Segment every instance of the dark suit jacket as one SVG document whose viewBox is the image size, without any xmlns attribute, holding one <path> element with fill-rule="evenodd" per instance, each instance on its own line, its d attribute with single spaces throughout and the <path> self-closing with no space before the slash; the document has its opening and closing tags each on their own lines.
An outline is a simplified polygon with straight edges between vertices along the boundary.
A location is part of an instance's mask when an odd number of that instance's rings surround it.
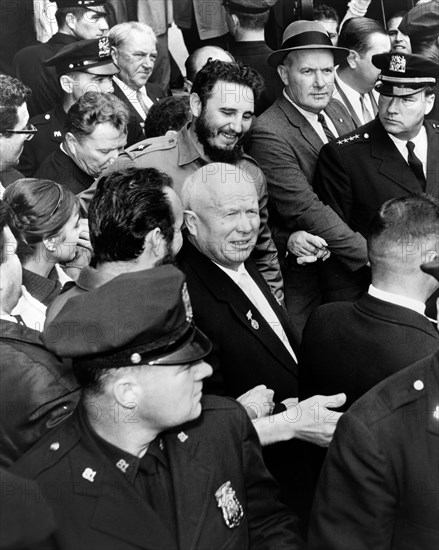
<svg viewBox="0 0 439 550">
<path fill-rule="evenodd" d="M 309 550 L 436 550 L 439 545 L 438 499 L 439 475 L 439 359 L 437 352 L 386 379 L 360 399 L 340 418 L 319 482 L 309 534 Z"/>
<path fill-rule="evenodd" d="M 263 463 L 257 436 L 247 415 L 241 407 L 231 400 L 207 396 L 203 401 L 203 412 L 198 419 L 160 436 L 168 456 L 169 471 L 173 488 L 178 538 L 176 545 L 158 516 L 124 476 L 100 449 L 93 438 L 85 436 L 80 410 L 70 419 L 47 436 L 14 466 L 14 472 L 39 481 L 44 496 L 49 496 L 50 488 L 59 487 L 53 509 L 58 528 L 48 547 L 63 550 L 91 549 L 120 550 L 151 549 L 172 550 L 177 547 L 182 550 L 240 550 L 303 549 L 294 520 L 288 512 L 277 500 L 277 490 Z M 244 511 L 244 516 L 239 525 L 232 529 L 227 527 L 215 497 L 216 490 L 229 480 Z M 93 483 L 82 475 L 87 468 L 96 472 Z M 182 431 L 187 437 L 184 442 L 178 436 Z M 52 444 L 57 442 L 57 449 L 53 450 Z"/>
<path fill-rule="evenodd" d="M 206 391 L 237 397 L 258 384 L 264 384 L 275 391 L 275 402 L 297 395 L 297 365 L 282 343 L 253 304 L 239 287 L 216 265 L 212 261 L 197 250 L 193 245 L 186 241 L 178 257 L 179 264 L 186 275 L 196 325 L 209 336 L 213 343 L 213 350 L 207 359 L 214 369 L 214 375 L 203 383 Z M 293 348 L 297 347 L 297 340 L 294 335 L 285 310 L 278 303 L 272 294 L 267 284 L 252 262 L 248 260 L 246 267 L 251 277 L 255 280 L 279 318 Z M 247 316 L 249 309 L 260 327 L 256 331 Z"/>
<path fill-rule="evenodd" d="M 75 194 L 80 193 L 90 187 L 94 181 L 94 178 L 85 172 L 66 154 L 59 148 L 47 157 L 35 173 L 35 178 L 42 178 L 51 180 L 63 185 L 70 189 Z"/>
<path fill-rule="evenodd" d="M 144 130 L 145 119 L 143 119 L 123 92 L 116 81 L 113 78 L 113 94 L 117 97 L 128 107 L 129 111 L 127 146 L 128 147 L 145 139 Z M 155 103 L 165 96 L 159 85 L 147 82 L 145 86 L 148 97 Z"/>
<path fill-rule="evenodd" d="M 255 158 L 266 177 L 269 196 L 270 223 L 274 239 L 281 257 L 285 254 L 286 242 L 292 232 L 301 229 L 320 236 L 326 240 L 332 252 L 341 258 L 348 269 L 357 269 L 367 263 L 366 244 L 360 235 L 353 233 L 334 212 L 319 200 L 312 187 L 312 182 L 319 152 L 324 143 L 303 115 L 282 95 L 277 99 L 273 105 L 258 118 L 250 137 L 249 154 Z M 349 115 L 339 102 L 332 101 L 325 110 L 333 122 L 340 135 L 352 128 Z"/>
<path fill-rule="evenodd" d="M 422 188 L 414 174 L 390 138 L 379 120 L 375 120 L 369 123 L 335 141 L 324 146 L 321 151 L 315 173 L 314 186 L 321 200 L 332 207 L 352 229 L 366 235 L 373 216 L 382 203 L 392 198 L 404 197 L 414 193 L 422 193 Z M 439 198 L 439 122 L 425 121 L 428 141 L 426 192 Z"/>
<path fill-rule="evenodd" d="M 305 328 L 300 353 L 299 386 L 299 396 L 304 398 L 317 394 L 330 395 L 345 391 L 347 398 L 344 410 L 376 384 L 396 372 L 439 349 L 439 334 L 436 329 L 426 317 L 410 309 L 380 300 L 366 293 L 356 303 L 340 302 L 323 305 L 313 312 Z"/>
<path fill-rule="evenodd" d="M 195 324 L 212 339 L 213 351 L 206 359 L 214 368 L 214 376 L 203 381 L 206 393 L 220 393 L 237 397 L 259 384 L 264 384 L 275 391 L 274 398 L 276 402 L 297 395 L 297 365 L 274 332 L 244 293 L 222 270 L 187 241 L 177 259 L 187 278 L 187 283 L 193 309 Z M 299 515 L 300 519 L 306 524 L 312 497 L 307 491 L 309 481 L 301 457 L 302 442 L 296 439 L 264 447 L 264 459 L 268 468 L 280 485 L 282 500 Z M 249 260 L 245 265 L 251 277 L 255 280 L 279 318 L 293 348 L 297 350 L 297 340 L 285 310 L 279 305 L 253 263 Z M 255 329 L 247 317 L 249 310 L 260 328 Z"/>
</svg>

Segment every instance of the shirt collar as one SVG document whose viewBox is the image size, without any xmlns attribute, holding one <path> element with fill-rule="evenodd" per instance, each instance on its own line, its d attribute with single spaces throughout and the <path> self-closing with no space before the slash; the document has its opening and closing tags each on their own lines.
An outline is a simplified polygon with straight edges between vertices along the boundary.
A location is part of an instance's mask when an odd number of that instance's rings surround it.
<svg viewBox="0 0 439 550">
<path fill-rule="evenodd" d="M 230 268 L 225 267 L 221 265 L 216 262 L 212 262 L 216 265 L 224 272 L 225 272 L 236 284 L 239 279 L 240 275 L 244 273 L 247 273 L 244 263 L 240 264 L 237 270 L 234 270 Z"/>
<path fill-rule="evenodd" d="M 284 97 L 306 118 L 311 124 L 317 122 L 318 119 L 318 115 L 305 110 L 300 107 L 291 99 L 286 91 L 284 87 L 283 93 Z"/>
<path fill-rule="evenodd" d="M 368 290 L 369 295 L 381 300 L 387 302 L 410 309 L 424 316 L 425 316 L 425 305 L 423 302 L 401 295 L 388 292 L 377 288 L 371 284 Z"/>
<path fill-rule="evenodd" d="M 414 143 L 416 152 L 419 154 L 419 151 L 424 147 L 427 142 L 427 136 L 425 126 L 423 125 L 418 133 L 414 138 L 409 140 Z M 402 149 L 406 148 L 407 140 L 402 140 L 391 134 L 388 134 L 391 140 L 394 142 L 398 149 Z"/>
<path fill-rule="evenodd" d="M 189 132 L 189 127 L 191 123 L 187 123 L 179 132 L 177 137 L 179 158 L 178 161 L 179 166 L 187 165 L 198 160 L 204 164 L 210 162 L 202 157 L 202 146 L 197 139 L 195 142 L 191 134 Z"/>
</svg>

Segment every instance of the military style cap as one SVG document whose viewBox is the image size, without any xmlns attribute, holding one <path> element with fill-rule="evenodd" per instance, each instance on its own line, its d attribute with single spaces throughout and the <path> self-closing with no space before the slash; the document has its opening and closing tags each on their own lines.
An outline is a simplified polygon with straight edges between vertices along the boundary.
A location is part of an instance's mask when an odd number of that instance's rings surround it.
<svg viewBox="0 0 439 550">
<path fill-rule="evenodd" d="M 409 11 L 403 18 L 399 26 L 399 30 L 410 37 L 411 40 L 415 41 L 439 34 L 439 2 L 435 1 L 428 2 L 419 4 Z"/>
<path fill-rule="evenodd" d="M 50 66 L 55 66 L 58 75 L 65 74 L 76 71 L 87 72 L 98 75 L 114 75 L 119 73 L 118 67 L 113 63 L 110 51 L 110 43 L 108 37 L 100 37 L 102 38 L 91 39 L 78 41 L 67 45 L 62 48 L 52 57 L 45 61 L 45 65 Z"/>
<path fill-rule="evenodd" d="M 278 0 L 223 0 L 224 7 L 229 10 L 243 13 L 254 14 L 258 14 L 263 13 L 267 11 L 276 4 Z"/>
<path fill-rule="evenodd" d="M 433 261 L 431 262 L 427 262 L 423 264 L 420 265 L 421 270 L 430 275 L 434 277 L 439 281 L 439 262 L 437 261 Z"/>
<path fill-rule="evenodd" d="M 96 368 L 117 368 L 136 365 L 179 365 L 199 361 L 211 352 L 211 342 L 193 323 L 191 306 L 184 275 L 175 266 L 165 265 L 143 271 L 120 275 L 106 284 L 69 300 L 54 319 L 45 327 L 42 338 L 47 348 L 59 356 L 72 358 L 77 367 L 92 366 Z"/>
<path fill-rule="evenodd" d="M 326 49 L 332 51 L 334 55 L 334 64 L 337 65 L 347 58 L 350 53 L 348 49 L 333 46 L 328 34 L 323 26 L 319 22 L 299 20 L 290 24 L 284 31 L 281 49 L 275 51 L 270 54 L 267 59 L 268 64 L 275 68 L 282 63 L 284 57 L 292 51 L 301 50 Z"/>
<path fill-rule="evenodd" d="M 382 70 L 375 88 L 380 94 L 390 96 L 409 96 L 418 92 L 429 84 L 433 86 L 436 82 L 436 75 L 439 74 L 439 64 L 421 55 L 389 52 L 372 56 L 372 62 L 378 68 Z"/>
<path fill-rule="evenodd" d="M 57 8 L 61 9 L 68 8 L 84 8 L 90 11 L 98 13 L 108 13 L 106 6 L 106 0 L 56 0 Z"/>
</svg>

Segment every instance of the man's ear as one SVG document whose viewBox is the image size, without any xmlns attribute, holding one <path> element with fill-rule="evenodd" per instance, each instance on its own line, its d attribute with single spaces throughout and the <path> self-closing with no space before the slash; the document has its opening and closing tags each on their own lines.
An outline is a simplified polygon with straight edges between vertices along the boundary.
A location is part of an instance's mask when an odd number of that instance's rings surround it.
<svg viewBox="0 0 439 550">
<path fill-rule="evenodd" d="M 65 23 L 71 30 L 75 30 L 76 28 L 77 19 L 75 15 L 74 14 L 69 12 L 69 14 L 68 12 L 65 19 Z"/>
<path fill-rule="evenodd" d="M 56 242 L 55 237 L 49 237 L 51 238 L 47 238 L 43 239 L 43 243 L 46 249 L 50 252 L 54 252 L 56 248 Z"/>
<path fill-rule="evenodd" d="M 436 98 L 434 93 L 432 93 L 430 94 L 425 96 L 426 107 L 425 111 L 425 115 L 427 115 L 432 111 L 435 101 Z"/>
<path fill-rule="evenodd" d="M 75 82 L 69 75 L 62 75 L 59 80 L 61 88 L 62 88 L 64 92 L 71 94 L 73 93 Z"/>
<path fill-rule="evenodd" d="M 191 210 L 185 210 L 184 213 L 184 217 L 185 225 L 190 235 L 196 236 L 197 234 L 197 225 L 198 217 L 196 213 Z"/>
<path fill-rule="evenodd" d="M 359 56 L 359 55 L 356 51 L 352 50 L 350 50 L 350 52 L 346 60 L 348 64 L 351 69 L 355 69 L 357 66 L 357 60 Z"/>
<path fill-rule="evenodd" d="M 118 60 L 117 49 L 116 50 L 115 46 L 111 46 L 111 50 L 110 51 L 113 62 L 116 64 L 117 67 L 117 58 Z"/>
<path fill-rule="evenodd" d="M 127 371 L 127 374 L 116 379 L 113 384 L 111 389 L 114 400 L 123 408 L 131 410 L 136 408 L 138 400 L 137 383 L 135 377 Z"/>
<path fill-rule="evenodd" d="M 156 227 L 148 233 L 145 237 L 145 247 L 149 245 L 151 251 L 155 256 L 160 257 L 162 248 L 163 248 L 163 244 L 164 238 L 160 228 Z"/>
<path fill-rule="evenodd" d="M 277 71 L 284 85 L 288 87 L 289 83 L 288 75 L 286 67 L 282 64 L 277 66 Z"/>
<path fill-rule="evenodd" d="M 199 117 L 201 113 L 202 107 L 201 99 L 200 98 L 197 93 L 191 93 L 190 96 L 190 106 L 192 114 L 195 117 Z"/>
<path fill-rule="evenodd" d="M 76 154 L 76 150 L 77 148 L 78 142 L 76 138 L 71 132 L 67 132 L 64 138 L 64 140 L 66 144 L 69 151 L 71 151 Z"/>
</svg>

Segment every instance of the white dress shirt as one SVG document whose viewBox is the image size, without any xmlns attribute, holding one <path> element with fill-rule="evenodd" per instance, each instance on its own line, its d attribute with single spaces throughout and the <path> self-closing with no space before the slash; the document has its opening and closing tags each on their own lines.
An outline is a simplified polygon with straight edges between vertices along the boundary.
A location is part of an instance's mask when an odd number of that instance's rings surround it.
<svg viewBox="0 0 439 550">
<path fill-rule="evenodd" d="M 136 110 L 142 119 L 143 121 L 145 118 L 147 113 L 145 113 L 137 97 L 138 91 L 133 89 L 128 86 L 118 78 L 115 75 L 113 78 L 127 98 Z M 148 109 L 153 105 L 153 101 L 148 97 L 145 86 L 144 86 L 139 90 L 143 100 Z"/>
<path fill-rule="evenodd" d="M 360 98 L 361 94 L 357 91 L 351 87 L 339 78 L 336 73 L 335 77 L 338 84 L 346 96 L 352 107 L 362 124 L 366 123 L 363 116 L 362 107 Z M 365 106 L 371 115 L 372 119 L 375 117 L 374 110 L 370 97 L 367 92 L 364 96 L 364 100 Z M 342 103 L 347 107 L 341 96 L 336 88 L 334 88 L 333 98 L 336 99 Z M 374 90 L 372 90 L 372 94 L 374 94 Z"/>
<path fill-rule="evenodd" d="M 369 295 L 381 300 L 387 302 L 410 309 L 424 316 L 425 316 L 425 305 L 423 302 L 401 295 L 388 292 L 377 288 L 371 284 L 368 290 Z"/>
<path fill-rule="evenodd" d="M 414 153 L 419 159 L 422 163 L 424 175 L 425 177 L 427 173 L 427 158 L 428 142 L 426 130 L 424 126 L 422 126 L 420 131 L 415 137 L 411 139 L 415 146 Z M 393 142 L 403 157 L 406 162 L 408 162 L 408 157 L 407 140 L 402 140 L 390 134 L 388 134 L 390 138 Z"/>
</svg>

